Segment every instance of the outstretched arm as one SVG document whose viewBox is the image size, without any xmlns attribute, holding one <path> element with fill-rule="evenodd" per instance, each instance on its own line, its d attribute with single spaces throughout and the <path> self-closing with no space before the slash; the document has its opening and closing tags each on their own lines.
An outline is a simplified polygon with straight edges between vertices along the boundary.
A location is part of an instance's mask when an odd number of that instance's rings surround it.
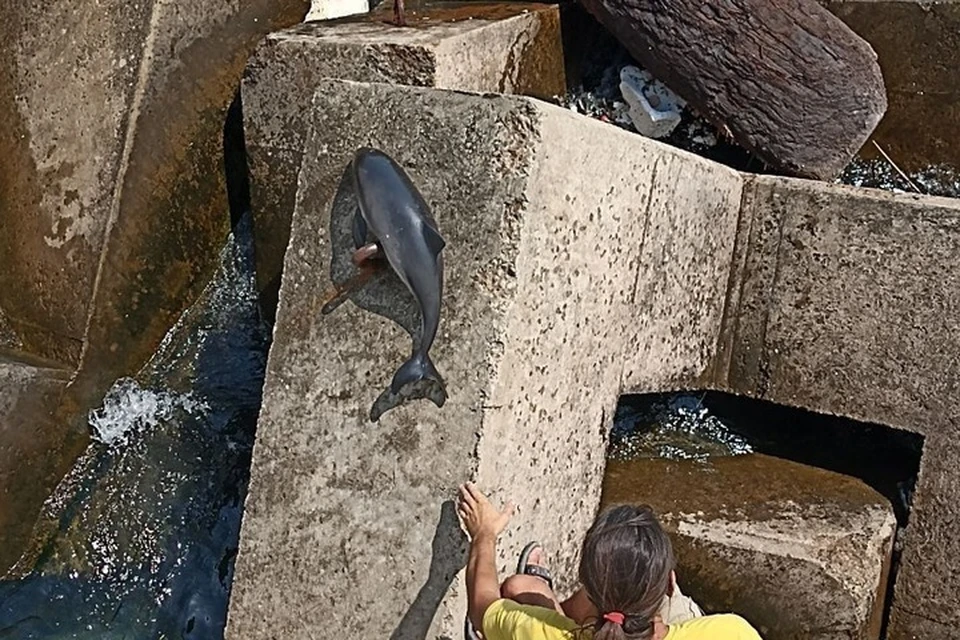
<svg viewBox="0 0 960 640">
<path fill-rule="evenodd" d="M 461 486 L 458 504 L 458 512 L 470 537 L 471 541 L 466 572 L 466 580 L 468 603 L 468 616 L 475 629 L 481 630 L 484 615 L 489 607 L 500 598 L 500 590 L 496 566 L 496 544 L 498 536 L 502 532 L 513 513 L 515 508 L 512 502 L 508 503 L 503 511 L 498 511 L 480 491 L 471 482 Z"/>
</svg>

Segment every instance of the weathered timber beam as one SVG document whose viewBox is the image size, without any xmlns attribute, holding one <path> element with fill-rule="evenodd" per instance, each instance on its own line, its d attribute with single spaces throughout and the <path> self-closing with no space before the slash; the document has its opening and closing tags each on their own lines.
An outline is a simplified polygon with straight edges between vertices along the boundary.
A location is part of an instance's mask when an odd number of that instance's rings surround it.
<svg viewBox="0 0 960 640">
<path fill-rule="evenodd" d="M 886 91 L 875 53 L 870 45 L 814 0 L 580 0 L 581 4 L 612 32 L 637 60 L 709 120 L 773 168 L 798 176 L 823 179 L 834 178 L 868 139 L 887 109 Z"/>
</svg>

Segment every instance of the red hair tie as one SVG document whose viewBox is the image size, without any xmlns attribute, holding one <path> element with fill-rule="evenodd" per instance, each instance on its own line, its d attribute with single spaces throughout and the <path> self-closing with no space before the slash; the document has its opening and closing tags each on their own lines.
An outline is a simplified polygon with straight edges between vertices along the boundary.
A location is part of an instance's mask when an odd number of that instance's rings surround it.
<svg viewBox="0 0 960 640">
<path fill-rule="evenodd" d="M 618 625 L 623 625 L 625 618 L 624 614 L 620 612 L 609 612 L 605 614 L 604 613 L 603 618 L 608 621 Z"/>
</svg>

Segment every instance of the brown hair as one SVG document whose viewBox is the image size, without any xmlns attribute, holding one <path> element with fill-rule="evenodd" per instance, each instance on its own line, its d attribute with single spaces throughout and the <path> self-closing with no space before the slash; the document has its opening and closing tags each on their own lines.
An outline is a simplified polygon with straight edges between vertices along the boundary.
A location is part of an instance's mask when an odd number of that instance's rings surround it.
<svg viewBox="0 0 960 640">
<path fill-rule="evenodd" d="M 599 614 L 594 624 L 594 640 L 646 640 L 652 637 L 654 631 L 653 620 L 670 588 L 671 573 L 674 568 L 674 555 L 670 541 L 650 506 L 618 505 L 606 508 L 597 518 L 586 534 L 582 548 L 579 570 L 579 579 L 592 603 L 597 607 Z M 605 619 L 603 615 L 612 613 L 624 615 L 622 623 Z"/>
</svg>

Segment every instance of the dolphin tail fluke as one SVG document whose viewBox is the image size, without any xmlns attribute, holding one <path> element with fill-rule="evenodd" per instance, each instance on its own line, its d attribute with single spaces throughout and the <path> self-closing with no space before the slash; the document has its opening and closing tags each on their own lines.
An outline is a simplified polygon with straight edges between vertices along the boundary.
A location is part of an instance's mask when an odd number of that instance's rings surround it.
<svg viewBox="0 0 960 640">
<path fill-rule="evenodd" d="M 408 397 L 417 397 L 429 399 L 438 407 L 442 407 L 447 397 L 444 381 L 428 355 L 424 353 L 416 353 L 396 371 L 391 384 L 391 391 L 396 394 Z"/>
</svg>

